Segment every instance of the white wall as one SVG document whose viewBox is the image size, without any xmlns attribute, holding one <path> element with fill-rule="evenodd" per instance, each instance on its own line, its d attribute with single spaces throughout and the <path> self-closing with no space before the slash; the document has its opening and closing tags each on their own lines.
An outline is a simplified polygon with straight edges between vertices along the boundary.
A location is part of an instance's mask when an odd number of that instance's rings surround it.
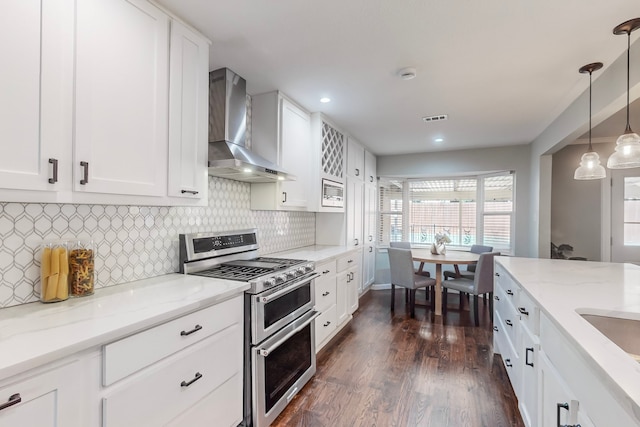
<svg viewBox="0 0 640 427">
<path fill-rule="evenodd" d="M 515 208 L 516 219 L 514 240 L 516 256 L 527 256 L 529 252 L 528 238 L 529 234 L 530 212 L 529 206 L 530 174 L 529 145 L 524 145 L 515 146 L 428 153 L 386 156 L 378 156 L 377 167 L 377 175 L 388 177 L 431 177 L 458 176 L 473 173 L 483 173 L 497 171 L 512 170 L 516 171 Z"/>
<path fill-rule="evenodd" d="M 578 165 L 581 157 L 586 151 L 588 146 L 584 144 L 569 145 L 553 154 L 551 202 L 551 241 L 557 245 L 565 243 L 574 247 L 573 256 L 585 257 L 589 260 L 601 261 L 601 222 L 602 184 L 601 180 L 592 180 L 580 181 L 573 179 L 574 172 Z M 605 165 L 607 157 L 614 151 L 615 143 L 593 144 L 594 150 L 600 155 L 601 161 Z"/>
<path fill-rule="evenodd" d="M 575 140 L 588 131 L 588 110 L 589 94 L 587 89 L 559 115 L 531 144 L 530 167 L 531 174 L 530 207 L 533 212 L 529 236 L 530 246 L 529 253 L 533 256 L 548 257 L 551 237 L 551 208 L 550 204 L 552 183 L 549 178 L 551 171 L 549 163 L 551 155 Z M 626 50 L 613 64 L 605 64 L 606 69 L 594 75 L 592 105 L 592 121 L 594 127 L 619 110 L 626 106 L 626 70 L 627 64 Z M 636 40 L 631 47 L 630 101 L 640 98 L 640 72 L 636 72 L 640 66 L 640 40 Z M 578 68 L 583 64 L 576 64 L 576 75 Z M 609 155 L 605 153 L 605 161 Z M 634 129 L 637 133 L 640 129 Z"/>
</svg>

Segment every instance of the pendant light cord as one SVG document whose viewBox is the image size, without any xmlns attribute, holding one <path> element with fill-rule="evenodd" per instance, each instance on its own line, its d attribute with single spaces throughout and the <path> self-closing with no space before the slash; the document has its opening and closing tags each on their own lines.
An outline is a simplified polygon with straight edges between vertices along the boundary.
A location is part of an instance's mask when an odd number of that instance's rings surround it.
<svg viewBox="0 0 640 427">
<path fill-rule="evenodd" d="M 630 77 L 630 42 L 631 30 L 627 31 L 628 38 L 627 61 L 627 102 L 626 119 L 627 121 L 625 133 L 628 134 L 634 133 L 633 132 L 630 126 L 630 109 L 629 105 L 630 101 L 630 96 L 629 92 L 630 88 L 630 81 L 629 83 Z"/>
<path fill-rule="evenodd" d="M 591 152 L 593 151 L 592 144 L 592 111 L 592 70 L 590 70 L 589 73 L 590 78 L 589 89 L 589 146 L 588 151 Z"/>
</svg>

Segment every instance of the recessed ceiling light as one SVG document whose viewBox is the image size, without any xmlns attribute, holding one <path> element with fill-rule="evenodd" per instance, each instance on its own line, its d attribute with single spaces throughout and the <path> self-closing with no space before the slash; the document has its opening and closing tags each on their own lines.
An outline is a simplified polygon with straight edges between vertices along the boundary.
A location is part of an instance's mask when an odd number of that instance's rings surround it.
<svg viewBox="0 0 640 427">
<path fill-rule="evenodd" d="M 328 103 L 332 100 L 331 99 L 327 97 L 324 97 L 320 99 L 320 102 L 323 103 Z"/>
<path fill-rule="evenodd" d="M 442 138 L 435 138 L 434 141 L 438 143 L 442 142 L 445 140 Z"/>
<path fill-rule="evenodd" d="M 245 168 L 244 167 L 243 172 L 247 173 L 251 173 L 252 171 L 252 169 L 250 168 Z"/>
<path fill-rule="evenodd" d="M 408 80 L 412 79 L 416 77 L 417 73 L 416 69 L 412 67 L 409 67 L 401 69 L 397 72 L 398 77 L 399 77 L 404 80 Z"/>
</svg>

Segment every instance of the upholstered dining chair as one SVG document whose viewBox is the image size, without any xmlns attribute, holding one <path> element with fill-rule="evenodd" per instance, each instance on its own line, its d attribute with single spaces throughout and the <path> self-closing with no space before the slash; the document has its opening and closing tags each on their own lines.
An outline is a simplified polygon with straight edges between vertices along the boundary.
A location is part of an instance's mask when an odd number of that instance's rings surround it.
<svg viewBox="0 0 640 427">
<path fill-rule="evenodd" d="M 411 243 L 406 241 L 402 241 L 398 242 L 391 242 L 389 243 L 390 247 L 395 248 L 411 249 Z M 428 271 L 420 271 L 419 269 L 415 271 L 417 272 L 415 273 L 428 277 L 430 277 L 430 272 Z"/>
<path fill-rule="evenodd" d="M 473 279 L 463 278 L 464 277 L 447 280 L 442 282 L 443 290 L 443 315 L 446 315 L 447 309 L 447 301 L 448 289 L 453 289 L 460 292 L 460 299 L 464 298 L 464 294 L 474 295 L 473 303 L 475 327 L 479 325 L 478 299 L 480 295 L 489 294 L 489 307 L 491 320 L 493 320 L 493 284 L 494 262 L 494 257 L 501 254 L 498 252 L 489 252 L 480 254 Z"/>
<path fill-rule="evenodd" d="M 476 268 L 476 264 L 468 264 L 465 270 L 460 270 L 458 265 L 454 265 L 455 272 L 448 270 L 443 273 L 445 280 L 452 278 L 457 278 L 461 277 L 471 279 L 473 279 Z M 469 252 L 479 254 L 487 252 L 493 252 L 493 246 L 476 245 L 472 245 Z"/>
<path fill-rule="evenodd" d="M 430 288 L 432 309 L 435 299 L 434 291 L 436 282 L 435 279 L 418 274 L 414 270 L 412 255 L 410 249 L 389 247 L 388 251 L 391 280 L 391 311 L 394 311 L 395 305 L 395 286 L 400 286 L 406 288 L 409 293 L 410 316 L 415 318 L 415 298 L 416 290 L 420 288 Z"/>
</svg>

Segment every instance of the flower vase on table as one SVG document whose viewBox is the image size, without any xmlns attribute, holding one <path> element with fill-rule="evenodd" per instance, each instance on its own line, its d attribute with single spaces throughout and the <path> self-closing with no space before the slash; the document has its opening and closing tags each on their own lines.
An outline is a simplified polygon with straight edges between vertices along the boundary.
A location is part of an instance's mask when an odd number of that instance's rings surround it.
<svg viewBox="0 0 640 427">
<path fill-rule="evenodd" d="M 435 235 L 435 240 L 432 244 L 431 249 L 432 254 L 444 255 L 446 252 L 446 243 L 450 243 L 451 241 L 447 232 L 442 232 Z"/>
</svg>

